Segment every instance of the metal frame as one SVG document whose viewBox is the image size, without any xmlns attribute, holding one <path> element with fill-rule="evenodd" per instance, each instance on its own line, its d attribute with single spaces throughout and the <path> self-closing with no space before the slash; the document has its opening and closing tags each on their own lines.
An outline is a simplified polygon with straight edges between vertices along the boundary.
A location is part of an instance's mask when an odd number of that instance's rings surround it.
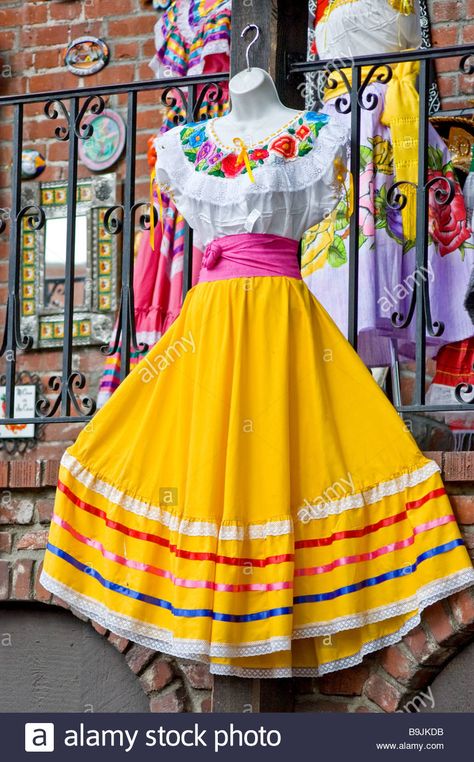
<svg viewBox="0 0 474 762">
<path fill-rule="evenodd" d="M 107 204 L 115 204 L 117 200 L 117 176 L 112 173 L 77 180 L 77 214 L 87 216 L 87 254 L 84 304 L 74 308 L 73 329 L 73 345 L 104 344 L 111 336 L 117 304 L 117 237 L 105 231 L 103 220 Z M 67 182 L 58 180 L 44 183 L 27 183 L 22 191 L 22 206 L 42 206 L 45 216 L 45 225 L 30 231 L 27 221 L 23 220 L 22 234 L 23 238 L 21 272 L 20 276 L 21 332 L 33 338 L 33 348 L 62 347 L 64 322 L 62 312 L 55 306 L 49 305 L 45 296 L 46 284 L 45 246 L 47 222 L 51 219 L 65 219 Z M 65 200 L 61 202 L 44 200 L 49 191 L 55 198 L 58 191 L 64 191 Z M 105 275 L 100 275 L 99 262 L 107 263 L 109 272 Z M 101 243 L 106 253 L 99 251 Z M 64 283 L 62 276 L 57 282 Z M 82 196 L 89 197 L 86 202 Z"/>
</svg>

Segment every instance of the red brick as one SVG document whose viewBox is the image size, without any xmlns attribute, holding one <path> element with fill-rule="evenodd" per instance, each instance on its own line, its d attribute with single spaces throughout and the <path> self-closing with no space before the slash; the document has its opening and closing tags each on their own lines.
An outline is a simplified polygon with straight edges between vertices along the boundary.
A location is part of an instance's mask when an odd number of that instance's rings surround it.
<svg viewBox="0 0 474 762">
<path fill-rule="evenodd" d="M 100 635 L 104 636 L 108 631 L 107 629 L 98 623 L 90 619 L 90 623 L 94 630 Z"/>
<path fill-rule="evenodd" d="M 470 626 L 474 625 L 474 588 L 462 591 L 456 594 L 449 599 L 451 608 L 458 623 L 463 626 Z"/>
<path fill-rule="evenodd" d="M 158 713 L 178 713 L 184 711 L 184 702 L 182 696 L 181 688 L 177 688 L 167 693 L 154 696 L 150 699 L 150 711 Z"/>
<path fill-rule="evenodd" d="M 40 582 L 40 578 L 42 571 L 43 566 L 43 562 L 40 562 L 37 567 L 35 578 L 34 592 L 34 596 L 36 600 L 46 603 L 50 602 L 52 597 L 50 592 L 46 590 Z"/>
<path fill-rule="evenodd" d="M 86 18 L 95 19 L 103 14 L 104 14 L 104 0 L 88 0 L 88 2 L 83 4 Z M 136 9 L 136 4 L 131 0 L 120 0 L 114 15 L 125 15 L 131 13 L 135 15 Z"/>
<path fill-rule="evenodd" d="M 49 6 L 50 19 L 55 20 L 62 20 L 66 19 L 68 20 L 79 19 L 81 16 L 81 7 L 85 3 L 67 2 L 51 2 Z"/>
<path fill-rule="evenodd" d="M 421 626 L 418 626 L 410 631 L 404 638 L 404 642 L 408 647 L 419 662 L 426 653 L 428 649 L 426 635 Z"/>
<path fill-rule="evenodd" d="M 58 481 L 59 465 L 59 460 L 48 460 L 44 465 L 42 480 L 42 486 L 56 486 Z"/>
<path fill-rule="evenodd" d="M 6 553 L 10 552 L 12 545 L 12 536 L 10 532 L 0 532 L 0 552 Z"/>
<path fill-rule="evenodd" d="M 174 676 L 173 671 L 169 663 L 162 660 L 156 659 L 146 670 L 140 678 L 141 684 L 146 693 L 163 690 L 162 689 L 167 685 L 172 682 Z"/>
<path fill-rule="evenodd" d="M 17 8 L 12 8 L 8 9 L 4 9 L 0 10 L 0 29 L 4 30 L 6 28 L 10 27 L 17 28 L 18 24 L 18 18 L 19 14 Z M 0 35 L 0 42 L 3 42 L 3 31 Z"/>
<path fill-rule="evenodd" d="M 435 60 L 435 64 L 437 72 L 444 72 L 457 73 L 458 69 L 458 63 L 456 59 L 450 58 L 439 58 Z"/>
<path fill-rule="evenodd" d="M 3 490 L 0 494 L 0 524 L 20 524 L 25 525 L 31 523 L 33 517 L 34 505 L 33 501 L 28 499 L 19 499 L 13 498 L 11 493 L 7 490 Z"/>
<path fill-rule="evenodd" d="M 50 49 L 37 51 L 34 56 L 35 69 L 38 71 L 42 69 L 47 69 L 56 68 L 63 65 L 63 48 L 57 48 L 55 49 Z M 51 74 L 49 79 L 52 79 Z"/>
<path fill-rule="evenodd" d="M 58 79 L 53 77 L 50 72 L 42 74 L 35 74 L 28 79 L 30 93 L 47 93 L 58 86 Z M 60 86 L 62 90 L 72 89 L 78 87 L 78 81 L 76 76 L 66 70 L 60 72 Z"/>
<path fill-rule="evenodd" d="M 156 651 L 153 650 L 138 644 L 133 644 L 129 651 L 126 653 L 125 659 L 130 668 L 135 674 L 139 674 L 144 667 L 156 656 Z"/>
<path fill-rule="evenodd" d="M 192 688 L 203 690 L 208 690 L 212 689 L 213 683 L 212 677 L 209 671 L 209 667 L 205 664 L 199 663 L 194 664 L 180 664 L 181 670 L 184 674 L 189 684 Z"/>
<path fill-rule="evenodd" d="M 456 631 L 442 603 L 439 602 L 426 609 L 423 615 L 423 620 L 425 624 L 427 624 L 433 636 L 439 644 L 445 644 L 452 636 Z"/>
<path fill-rule="evenodd" d="M 108 641 L 121 653 L 123 653 L 129 644 L 129 640 L 125 638 L 119 636 L 114 633 L 110 633 L 108 637 Z"/>
<path fill-rule="evenodd" d="M 385 712 L 394 712 L 397 708 L 402 696 L 402 692 L 389 683 L 379 674 L 373 674 L 366 683 L 365 688 L 365 693 L 369 699 L 382 708 Z"/>
<path fill-rule="evenodd" d="M 472 559 L 474 556 L 474 527 L 464 527 L 462 533 L 466 546 L 469 551 Z"/>
<path fill-rule="evenodd" d="M 458 79 L 459 93 L 461 95 L 472 96 L 474 80 L 474 73 L 470 75 L 459 75 Z M 473 473 L 472 459 L 470 465 L 471 469 L 470 473 Z"/>
<path fill-rule="evenodd" d="M 25 25 L 41 24 L 47 21 L 47 11 L 49 3 L 42 2 L 42 3 L 35 4 L 31 2 L 23 3 L 22 11 L 21 9 L 22 23 Z M 18 22 L 18 13 L 17 15 L 17 24 Z"/>
<path fill-rule="evenodd" d="M 29 559 L 19 559 L 14 562 L 13 569 L 12 592 L 12 599 L 23 600 L 27 600 L 31 598 L 31 589 L 33 565 L 33 560 Z"/>
<path fill-rule="evenodd" d="M 156 48 L 154 36 L 146 40 L 141 44 L 141 50 L 142 56 L 146 58 L 149 62 L 156 53 Z"/>
<path fill-rule="evenodd" d="M 474 42 L 474 24 L 471 23 L 462 27 L 462 38 L 463 44 L 469 44 Z"/>
<path fill-rule="evenodd" d="M 435 46 L 448 46 L 457 44 L 458 29 L 459 29 L 458 25 L 452 25 L 447 24 L 432 28 L 432 44 Z"/>
<path fill-rule="evenodd" d="M 54 500 L 49 498 L 44 498 L 36 501 L 36 507 L 39 523 L 49 523 L 51 519 L 54 507 Z"/>
<path fill-rule="evenodd" d="M 55 25 L 25 27 L 21 30 L 20 43 L 21 47 L 27 48 L 31 47 L 36 48 L 42 46 L 67 45 L 68 37 L 68 28 L 66 24 L 53 24 Z"/>
<path fill-rule="evenodd" d="M 152 35 L 154 26 L 156 22 L 156 17 L 151 14 L 134 14 L 132 17 L 121 20 L 110 20 L 108 26 L 108 34 L 110 39 L 120 39 L 129 36 L 137 36 L 137 29 L 142 37 L 148 37 Z"/>
<path fill-rule="evenodd" d="M 446 452 L 444 458 L 444 478 L 448 481 L 474 481 L 474 452 Z"/>
<path fill-rule="evenodd" d="M 13 126 L 10 122 L 10 124 L 1 124 L 0 127 L 0 139 L 3 141 L 11 141 L 13 137 Z"/>
<path fill-rule="evenodd" d="M 454 495 L 450 495 L 449 497 L 458 521 L 461 524 L 474 524 L 474 496 L 470 495 L 466 496 Z"/>
<path fill-rule="evenodd" d="M 0 487 L 7 487 L 9 484 L 9 462 L 0 462 Z M 1 503 L 1 493 L 0 495 L 0 505 Z"/>
<path fill-rule="evenodd" d="M 140 130 L 145 130 L 154 131 L 158 132 L 157 117 L 157 113 L 156 108 L 152 107 L 138 109 L 137 117 L 137 128 Z"/>
<path fill-rule="evenodd" d="M 350 696 L 361 695 L 363 687 L 369 676 L 369 668 L 364 665 L 354 667 L 329 674 L 320 679 L 318 682 L 320 693 L 327 695 L 339 695 Z"/>
<path fill-rule="evenodd" d="M 137 56 L 137 45 L 135 41 L 125 42 L 116 43 L 113 48 L 113 60 L 116 61 L 127 59 L 131 59 L 135 61 Z"/>
<path fill-rule="evenodd" d="M 431 18 L 434 23 L 442 21 L 454 21 L 462 18 L 463 8 L 463 3 L 459 1 L 454 3 L 453 0 L 438 0 L 433 5 L 432 15 Z"/>
<path fill-rule="evenodd" d="M 38 549 L 42 549 L 46 548 L 48 537 L 48 530 L 41 530 L 37 531 L 33 531 L 27 532 L 21 536 L 17 542 L 17 550 L 31 549 L 29 550 Z"/>
<path fill-rule="evenodd" d="M 123 63 L 119 64 L 108 66 L 96 74 L 90 75 L 86 78 L 86 82 L 87 86 L 100 88 L 101 85 L 118 84 L 124 84 L 134 81 L 135 67 L 135 63 Z"/>
<path fill-rule="evenodd" d="M 143 62 L 139 64 L 138 71 L 138 77 L 139 81 L 147 81 L 152 80 L 156 78 L 148 63 L 149 62 Z"/>
<path fill-rule="evenodd" d="M 457 93 L 458 78 L 454 75 L 447 75 L 438 78 L 438 83 L 441 99 L 447 96 L 456 95 Z"/>
<path fill-rule="evenodd" d="M 381 656 L 380 662 L 385 671 L 393 677 L 403 683 L 408 683 L 417 670 L 418 666 L 417 662 L 406 654 L 397 644 L 384 650 Z"/>
<path fill-rule="evenodd" d="M 40 475 L 39 462 L 34 460 L 24 460 L 20 461 L 10 461 L 10 487 L 36 487 L 40 485 Z"/>
<path fill-rule="evenodd" d="M 0 600 L 7 600 L 9 597 L 9 563 L 4 560 L 0 560 Z"/>
<path fill-rule="evenodd" d="M 2 50 L 6 51 L 9 50 L 13 50 L 17 49 L 16 40 L 17 36 L 16 31 L 11 31 L 7 32 L 3 31 L 2 30 L 0 38 L 0 43 Z"/>
</svg>

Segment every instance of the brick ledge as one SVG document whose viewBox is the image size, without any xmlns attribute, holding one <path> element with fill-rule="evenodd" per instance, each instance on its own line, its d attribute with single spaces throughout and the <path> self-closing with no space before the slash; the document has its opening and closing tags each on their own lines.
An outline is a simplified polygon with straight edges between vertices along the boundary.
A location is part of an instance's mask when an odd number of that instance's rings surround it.
<svg viewBox="0 0 474 762">
<path fill-rule="evenodd" d="M 41 459 L 31 460 L 14 460 L 0 462 L 0 488 L 24 489 L 28 488 L 55 487 L 57 483 L 60 459 Z M 443 480 L 447 482 L 474 482 L 474 452 L 456 452 L 428 451 L 423 454 L 437 462 L 441 469 Z"/>
</svg>

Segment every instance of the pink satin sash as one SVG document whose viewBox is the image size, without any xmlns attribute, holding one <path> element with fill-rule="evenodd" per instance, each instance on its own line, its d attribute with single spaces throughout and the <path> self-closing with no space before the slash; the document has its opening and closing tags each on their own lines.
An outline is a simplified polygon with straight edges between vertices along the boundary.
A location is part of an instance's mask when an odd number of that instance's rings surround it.
<svg viewBox="0 0 474 762">
<path fill-rule="evenodd" d="M 199 277 L 199 283 L 234 278 L 260 276 L 284 276 L 302 280 L 297 257 L 298 247 L 298 241 L 288 238 L 270 234 L 245 233 L 226 236 L 214 240 L 206 246 L 202 261 L 202 266 Z"/>
</svg>

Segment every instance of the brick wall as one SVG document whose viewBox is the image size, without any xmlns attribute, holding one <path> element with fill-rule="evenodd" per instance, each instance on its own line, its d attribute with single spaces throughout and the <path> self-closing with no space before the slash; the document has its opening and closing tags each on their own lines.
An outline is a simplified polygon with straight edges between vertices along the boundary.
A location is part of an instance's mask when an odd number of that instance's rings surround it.
<svg viewBox="0 0 474 762">
<path fill-rule="evenodd" d="M 474 43 L 474 0 L 429 0 L 428 4 L 432 27 L 432 38 L 434 46 L 447 46 Z M 437 62 L 438 81 L 443 102 L 443 108 L 448 109 L 463 108 L 474 103 L 474 77 L 460 73 L 453 61 L 457 59 L 444 59 Z"/>
</svg>

